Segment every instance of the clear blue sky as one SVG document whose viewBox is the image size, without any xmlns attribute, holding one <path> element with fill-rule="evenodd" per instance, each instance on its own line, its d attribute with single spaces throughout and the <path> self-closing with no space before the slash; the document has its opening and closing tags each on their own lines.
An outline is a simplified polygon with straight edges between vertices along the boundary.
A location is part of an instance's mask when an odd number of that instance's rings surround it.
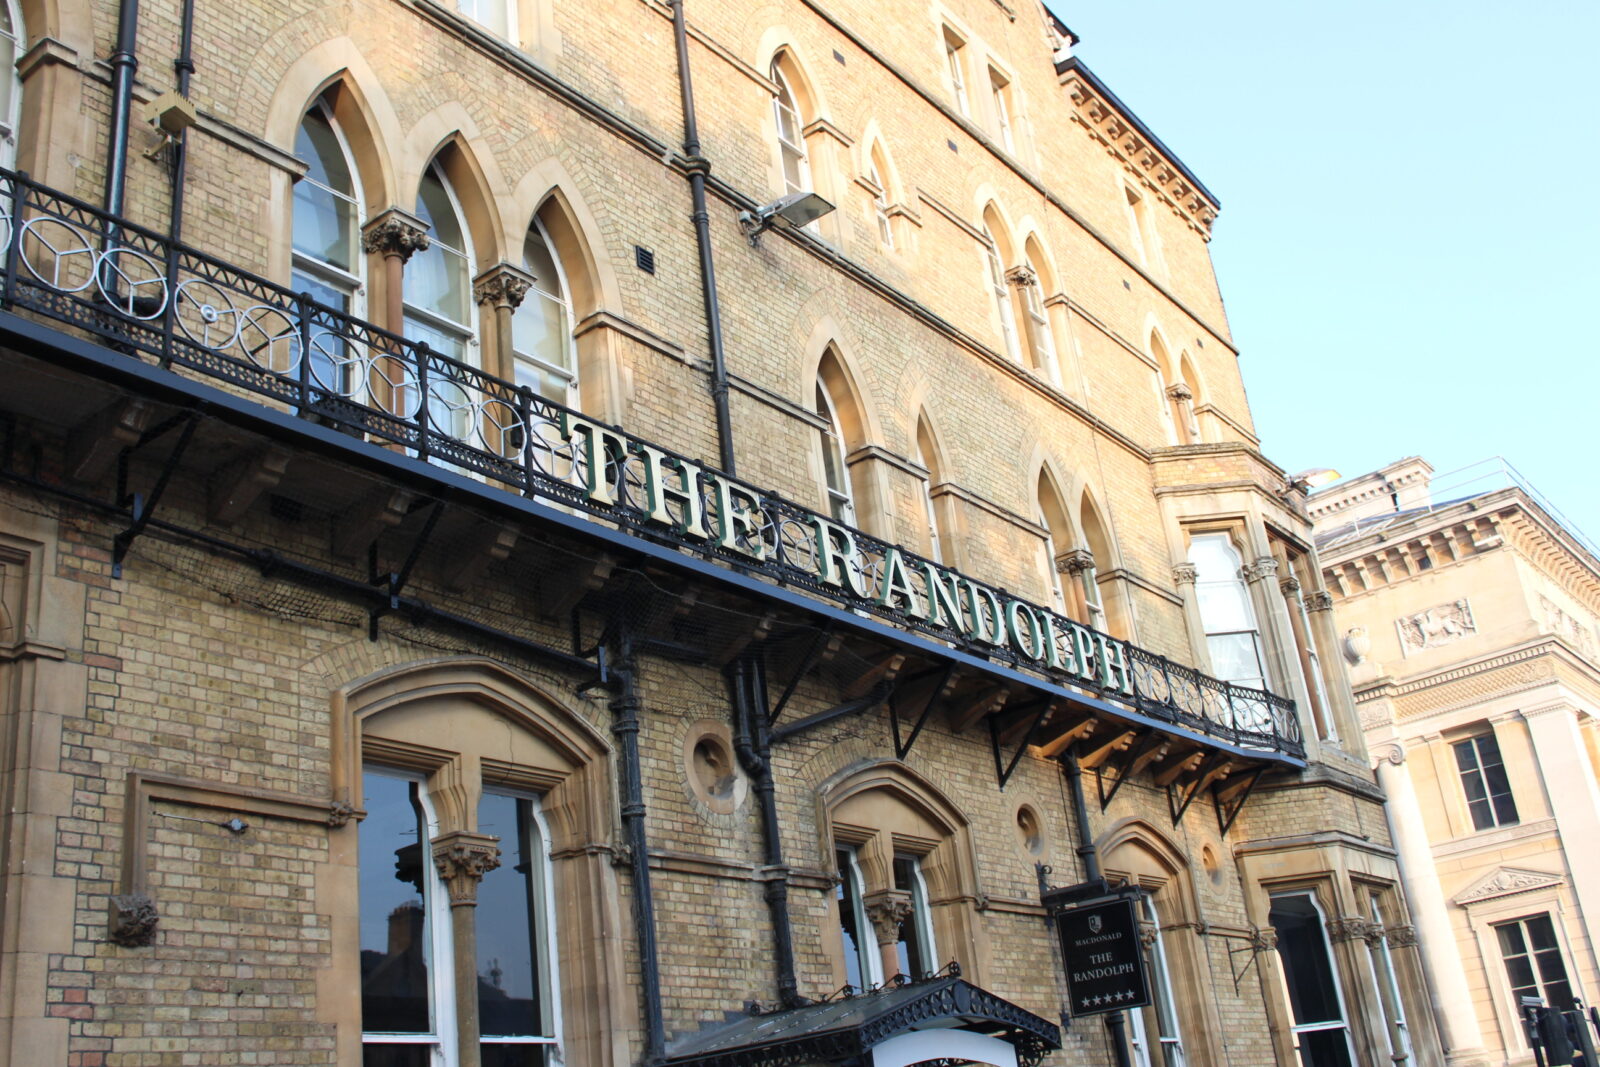
<svg viewBox="0 0 1600 1067">
<path fill-rule="evenodd" d="M 1288 471 L 1327 466 L 1355 476 L 1407 455 L 1422 454 L 1441 473 L 1502 454 L 1592 538 L 1600 539 L 1600 214 L 1600 1 L 1526 0 L 1519 5 L 1425 0 L 1323 4 L 1230 0 L 1215 3 L 1051 0 L 1051 6 L 1082 39 L 1075 51 L 1223 201 L 1211 248 L 1264 452 Z"/>
</svg>

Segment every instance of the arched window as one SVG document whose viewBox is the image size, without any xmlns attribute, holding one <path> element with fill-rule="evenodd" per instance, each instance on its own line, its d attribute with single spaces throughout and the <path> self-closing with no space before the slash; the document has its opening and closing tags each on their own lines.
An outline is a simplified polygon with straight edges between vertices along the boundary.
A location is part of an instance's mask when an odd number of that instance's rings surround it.
<svg viewBox="0 0 1600 1067">
<path fill-rule="evenodd" d="M 948 564 L 953 563 L 951 556 L 954 546 L 945 526 L 945 521 L 941 509 L 934 499 L 933 490 L 945 480 L 938 451 L 929 425 L 925 417 L 919 417 L 916 433 L 916 460 L 929 474 L 923 486 L 923 496 L 928 530 L 929 558 Z"/>
<path fill-rule="evenodd" d="M 1008 290 L 1000 248 L 993 231 L 987 223 L 983 226 L 983 251 L 988 284 L 996 308 L 1006 356 L 1014 361 L 1019 361 L 1019 352 L 1016 323 Z"/>
<path fill-rule="evenodd" d="M 1023 285 L 1024 307 L 1028 319 L 1027 331 L 1033 358 L 1034 368 L 1052 382 L 1061 383 L 1055 343 L 1044 298 L 1053 277 L 1046 269 L 1046 264 L 1036 241 L 1030 238 L 1025 245 L 1026 259 L 1030 280 Z"/>
<path fill-rule="evenodd" d="M 459 203 L 437 159 L 423 173 L 414 214 L 428 226 L 430 246 L 415 253 L 404 268 L 405 334 L 410 340 L 426 342 L 434 350 L 464 362 L 472 362 L 471 353 L 473 306 L 470 281 L 472 257 Z"/>
<path fill-rule="evenodd" d="M 513 316 L 513 344 L 516 382 L 551 400 L 564 404 L 575 404 L 577 393 L 577 370 L 572 332 L 572 317 L 568 285 L 549 233 L 541 220 L 536 217 L 530 226 L 524 243 L 523 266 L 534 277 L 534 283 Z"/>
<path fill-rule="evenodd" d="M 362 200 L 351 155 L 326 100 L 319 100 L 305 115 L 296 138 L 295 154 L 309 169 L 294 187 L 292 229 L 293 288 L 342 313 L 358 314 L 365 265 L 359 242 Z M 317 337 L 310 353 L 312 383 L 332 393 L 347 395 L 356 383 L 350 382 L 342 343 L 328 334 Z"/>
<path fill-rule="evenodd" d="M 1064 615 L 1080 619 L 1082 614 L 1070 594 L 1061 569 L 1065 561 L 1063 554 L 1073 543 L 1070 521 L 1061 496 L 1048 472 L 1041 472 L 1036 491 L 1037 519 L 1046 532 L 1040 562 L 1043 580 L 1056 610 Z"/>
<path fill-rule="evenodd" d="M 781 58 L 775 58 L 770 69 L 770 76 L 777 89 L 773 105 L 784 190 L 786 195 L 811 189 L 811 176 L 804 140 L 805 121 L 787 75 L 782 71 Z"/>
<path fill-rule="evenodd" d="M 894 244 L 891 218 L 889 214 L 889 190 L 886 177 L 887 168 L 881 165 L 881 154 L 879 146 L 874 145 L 868 160 L 869 171 L 868 176 L 877 190 L 873 195 L 873 210 L 880 242 L 885 249 L 893 250 Z"/>
<path fill-rule="evenodd" d="M 21 82 L 16 70 L 16 63 L 26 48 L 26 37 L 20 11 L 15 0 L 0 0 L 0 164 L 10 167 L 15 165 L 21 98 Z"/>
<path fill-rule="evenodd" d="M 1099 570 L 1110 563 L 1112 559 L 1109 540 L 1097 510 L 1086 492 L 1080 504 L 1079 522 L 1086 544 L 1086 551 L 1078 570 L 1078 579 L 1088 615 L 1089 625 L 1123 637 L 1111 623 L 1100 586 Z"/>
<path fill-rule="evenodd" d="M 820 444 L 829 513 L 840 522 L 854 525 L 855 519 L 855 507 L 846 458 L 844 429 L 825 377 L 819 373 L 815 388 L 815 413 L 823 419 Z"/>
<path fill-rule="evenodd" d="M 1189 561 L 1196 570 L 1195 590 L 1213 673 L 1222 681 L 1265 690 L 1265 673 L 1260 647 L 1259 631 L 1249 590 L 1242 572 L 1242 558 L 1228 533 L 1219 531 L 1191 535 Z"/>
</svg>

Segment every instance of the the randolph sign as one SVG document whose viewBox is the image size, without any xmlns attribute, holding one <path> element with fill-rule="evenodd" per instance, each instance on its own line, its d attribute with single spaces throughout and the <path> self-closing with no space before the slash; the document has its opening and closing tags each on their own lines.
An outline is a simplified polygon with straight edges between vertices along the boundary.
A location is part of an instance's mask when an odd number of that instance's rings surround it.
<svg viewBox="0 0 1600 1067">
<path fill-rule="evenodd" d="M 1145 1006 L 1151 1002 L 1134 899 L 1124 898 L 1085 904 L 1063 910 L 1055 916 L 1068 982 L 1070 1014 L 1082 1016 Z"/>
<path fill-rule="evenodd" d="M 1026 663 L 1106 691 L 1135 696 L 1127 644 L 889 544 L 865 545 L 856 531 L 737 482 L 613 429 L 562 409 L 557 426 L 572 450 L 587 504 L 605 510 L 629 507 L 639 510 L 646 521 L 760 566 L 780 553 L 784 564 L 805 569 L 809 580 L 833 593 L 897 613 L 932 630 L 951 632 L 976 643 L 1007 652 Z M 628 473 L 637 463 L 640 499 L 632 501 Z M 789 540 L 783 527 L 794 527 L 804 536 Z"/>
</svg>

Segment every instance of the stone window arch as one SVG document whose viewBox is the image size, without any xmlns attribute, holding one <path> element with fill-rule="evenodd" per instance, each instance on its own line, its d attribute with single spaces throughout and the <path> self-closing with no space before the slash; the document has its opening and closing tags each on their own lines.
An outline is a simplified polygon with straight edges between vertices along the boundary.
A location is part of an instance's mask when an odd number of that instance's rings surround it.
<svg viewBox="0 0 1600 1067">
<path fill-rule="evenodd" d="M 1040 470 L 1035 489 L 1035 517 L 1045 534 L 1039 564 L 1044 585 L 1053 606 L 1060 614 L 1086 622 L 1087 611 L 1082 601 L 1081 587 L 1067 579 L 1075 560 L 1071 550 L 1076 541 L 1065 495 L 1047 467 Z"/>
<path fill-rule="evenodd" d="M 1015 277 L 1024 313 L 1024 325 L 1033 367 L 1038 374 L 1059 387 L 1062 382 L 1058 349 L 1046 298 L 1055 291 L 1055 276 L 1036 236 L 1030 235 L 1024 243 L 1024 265 Z"/>
<path fill-rule="evenodd" d="M 1207 992 L 1211 985 L 1200 935 L 1204 925 L 1187 856 L 1163 833 L 1143 820 L 1127 819 L 1106 830 L 1098 843 L 1102 866 L 1107 878 L 1115 883 L 1136 886 L 1142 890 L 1139 911 L 1147 967 L 1152 983 L 1153 1004 L 1132 1014 L 1130 1029 L 1137 1043 L 1134 1061 L 1141 1067 L 1175 1063 L 1203 1067 L 1215 1062 L 1214 1044 L 1221 1022 Z"/>
<path fill-rule="evenodd" d="M 613 856 L 610 746 L 588 722 L 512 671 L 486 660 L 453 659 L 406 665 L 363 679 L 333 694 L 333 790 L 340 809 L 389 829 L 400 827 L 405 840 L 390 858 L 351 822 L 327 877 L 336 941 L 363 948 L 337 960 L 328 981 L 351 1003 L 345 1019 L 385 1012 L 386 1033 L 340 1028 L 341 1061 L 360 1059 L 360 1046 L 435 1046 L 453 1061 L 482 1044 L 554 1045 L 565 1062 L 626 1063 L 628 1050 L 617 1039 L 631 1015 L 621 956 L 611 933 L 621 924 Z M 407 986 L 393 976 L 407 936 L 430 937 L 436 1020 L 420 1040 L 393 1028 L 418 1006 L 382 999 Z M 473 914 L 509 894 L 544 911 L 527 953 L 536 978 L 511 972 L 520 958 L 505 939 L 486 952 Z M 377 922 L 362 913 L 362 897 L 378 901 L 393 880 L 407 899 Z M 362 972 L 371 980 L 386 963 L 388 975 L 362 1008 Z M 521 1023 L 505 1001 L 539 1001 L 541 1015 L 524 1003 Z M 420 815 L 408 821 L 403 810 L 408 795 Z M 389 941 L 371 944 L 387 922 Z"/>
<path fill-rule="evenodd" d="M 921 489 L 926 522 L 928 553 L 930 559 L 952 566 L 958 565 L 958 549 L 952 521 L 953 499 L 949 493 L 948 476 L 938 442 L 926 413 L 918 414 L 914 441 L 916 462 L 928 472 Z"/>
<path fill-rule="evenodd" d="M 857 939 L 875 942 L 879 980 L 894 976 L 919 950 L 910 944 L 920 933 L 927 940 L 921 948 L 924 970 L 935 971 L 955 960 L 969 980 L 981 985 L 988 948 L 976 908 L 982 897 L 969 820 L 940 790 L 900 763 L 885 761 L 847 771 L 823 787 L 820 797 L 826 834 L 824 856 L 843 863 L 840 908 L 857 908 L 857 902 L 848 899 L 851 878 L 870 932 L 857 927 Z M 847 981 L 847 918 L 825 932 L 825 946 L 834 963 L 836 988 Z"/>
<path fill-rule="evenodd" d="M 769 75 L 775 87 L 772 106 L 782 193 L 786 195 L 813 190 L 814 186 L 809 155 L 806 145 L 806 129 L 815 116 L 813 104 L 792 54 L 785 50 L 775 54 L 769 69 Z"/>
<path fill-rule="evenodd" d="M 983 259 L 984 279 L 989 292 L 1005 356 L 1014 362 L 1021 362 L 1021 357 L 1016 314 L 1010 290 L 1015 272 L 1008 269 L 1007 264 L 1014 262 L 1014 246 L 996 207 L 992 203 L 983 210 L 980 242 Z"/>
<path fill-rule="evenodd" d="M 296 137 L 294 155 L 307 165 L 307 173 L 294 185 L 291 229 L 292 285 L 296 293 L 307 293 L 319 303 L 354 317 L 365 317 L 366 261 L 361 245 L 365 198 L 354 152 L 335 110 L 335 89 L 320 95 L 304 115 Z M 312 387 L 321 392 L 359 398 L 370 385 L 360 373 L 347 342 L 331 331 L 314 329 L 308 354 Z"/>
</svg>

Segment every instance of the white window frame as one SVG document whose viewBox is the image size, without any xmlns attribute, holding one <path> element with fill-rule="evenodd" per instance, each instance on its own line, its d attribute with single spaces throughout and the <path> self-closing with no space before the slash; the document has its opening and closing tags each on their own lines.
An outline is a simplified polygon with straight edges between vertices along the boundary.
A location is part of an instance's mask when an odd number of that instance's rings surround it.
<svg viewBox="0 0 1600 1067">
<path fill-rule="evenodd" d="M 847 856 L 847 867 L 839 872 L 844 884 L 846 898 L 851 904 L 857 931 L 857 961 L 864 987 L 858 993 L 882 984 L 884 977 L 874 929 L 866 914 L 864 901 L 865 893 L 865 882 L 860 869 L 857 846 L 836 842 L 836 851 Z M 841 947 L 848 951 L 844 944 L 841 928 Z"/>
<path fill-rule="evenodd" d="M 898 852 L 893 855 L 893 860 L 907 860 L 911 863 L 912 883 L 912 920 L 913 932 L 919 942 L 918 947 L 928 964 L 930 974 L 939 971 L 939 966 L 927 888 L 922 871 L 922 857 L 910 853 Z M 920 975 L 907 975 L 915 980 L 925 977 Z"/>
<path fill-rule="evenodd" d="M 456 0 L 456 7 L 461 14 L 482 26 L 490 32 L 514 44 L 519 44 L 518 29 L 518 0 Z M 484 18 L 482 13 L 489 9 L 496 9 L 504 13 L 505 25 L 503 32 L 489 19 Z"/>
<path fill-rule="evenodd" d="M 785 195 L 812 190 L 813 182 L 805 141 L 804 121 L 787 76 L 782 72 L 780 60 L 774 59 L 770 68 L 770 77 L 779 89 L 773 98 L 773 111 L 776 140 L 779 153 L 779 174 Z M 786 114 L 793 133 L 793 139 L 786 138 L 784 131 Z M 795 178 L 791 181 L 787 164 L 791 158 L 795 163 Z"/>
<path fill-rule="evenodd" d="M 359 173 L 348 140 L 326 100 L 318 98 L 301 118 L 301 127 L 311 112 L 319 111 L 333 133 L 351 180 L 353 195 L 347 195 L 317 181 L 308 174 L 298 179 L 352 205 L 354 264 L 356 271 L 352 272 L 300 251 L 294 247 L 292 215 L 290 224 L 291 272 L 305 274 L 312 280 L 344 293 L 347 299 L 346 314 L 358 319 L 365 317 L 365 254 L 361 248 L 361 234 L 365 224 L 364 197 Z M 324 386 L 335 393 L 365 402 L 372 400 L 364 394 L 369 386 L 367 382 L 353 383 L 347 378 L 358 363 L 345 363 L 340 373 L 348 380 L 332 383 L 322 382 L 313 374 L 311 384 Z M 310 353 L 301 353 L 302 360 L 311 358 Z M 314 335 L 311 342 L 315 346 L 318 338 Z"/>
<path fill-rule="evenodd" d="M 426 915 L 430 954 L 429 977 L 432 1029 L 427 1033 L 361 1032 L 362 1044 L 432 1045 L 434 1062 L 440 1067 L 455 1067 L 458 1060 L 454 1037 L 457 1030 L 457 1012 L 454 969 L 443 962 L 453 960 L 449 897 L 431 856 L 431 840 L 439 834 L 437 815 L 430 796 L 425 776 L 380 765 L 363 767 L 363 774 L 374 773 L 399 781 L 416 784 L 424 816 L 419 861 L 424 880 L 422 898 Z"/>
<path fill-rule="evenodd" d="M 1036 369 L 1044 372 L 1045 376 L 1053 382 L 1059 381 L 1055 343 L 1040 283 L 1036 283 L 1024 286 L 1024 303 L 1026 311 L 1034 327 L 1033 336 L 1038 339 L 1038 351 L 1034 352 Z M 1042 274 L 1030 260 L 1029 265 L 1036 278 L 1043 278 Z"/>
<path fill-rule="evenodd" d="M 936 504 L 932 496 L 934 470 L 930 460 L 922 446 L 921 434 L 917 433 L 914 440 L 916 461 L 927 473 L 927 477 L 923 479 L 922 493 L 929 533 L 929 558 L 937 562 L 944 563 Z"/>
<path fill-rule="evenodd" d="M 1198 564 L 1195 584 L 1197 604 L 1209 652 L 1210 639 L 1215 636 L 1222 637 L 1250 634 L 1260 674 L 1236 679 L 1218 678 L 1231 684 L 1269 690 L 1260 625 L 1251 591 L 1242 574 L 1243 558 L 1230 533 L 1224 530 L 1202 530 L 1191 532 L 1189 536 L 1190 545 L 1189 562 L 1194 563 L 1194 546 L 1202 540 L 1219 539 L 1227 548 L 1238 567 L 1231 578 L 1207 577 L 1199 573 Z M 1240 589 L 1249 627 L 1242 630 L 1213 630 L 1203 611 L 1204 599 L 1198 595 L 1203 584 L 1236 584 Z M 1211 666 L 1216 673 L 1216 665 L 1214 661 Z"/>
<path fill-rule="evenodd" d="M 1057 564 L 1057 551 L 1053 532 L 1046 513 L 1041 506 L 1037 514 L 1037 520 L 1045 532 L 1043 547 L 1043 564 L 1046 587 L 1054 599 L 1056 611 L 1063 617 L 1070 618 L 1069 601 L 1061 573 Z"/>
<path fill-rule="evenodd" d="M 423 813 L 425 839 L 419 842 L 424 880 L 423 902 L 426 913 L 430 956 L 429 979 L 433 1029 L 427 1033 L 361 1032 L 362 1044 L 432 1045 L 435 1067 L 454 1067 L 458 1063 L 456 990 L 454 934 L 449 895 L 432 857 L 432 839 L 440 834 L 437 816 L 425 775 L 376 764 L 363 766 L 363 774 L 374 773 L 398 781 L 416 784 Z M 550 831 L 538 795 L 524 791 L 494 787 L 483 793 L 529 801 L 539 841 L 539 869 L 535 883 L 543 929 L 538 932 L 538 973 L 542 1011 L 546 1012 L 548 1035 L 479 1035 L 480 1044 L 541 1045 L 551 1048 L 550 1063 L 560 1064 L 563 1043 L 557 919 L 553 888 L 553 871 L 550 856 Z M 478 965 L 474 946 L 474 968 Z"/>
<path fill-rule="evenodd" d="M 1011 84 L 1010 80 L 992 66 L 989 69 L 990 85 L 999 137 L 1003 148 L 1009 153 L 1015 153 L 1015 145 L 1012 119 L 1009 105 L 1006 98 Z"/>
<path fill-rule="evenodd" d="M 873 206 L 880 242 L 886 250 L 893 251 L 895 247 L 891 218 L 889 212 L 888 190 L 885 179 L 874 155 L 869 153 L 868 160 L 869 172 L 868 176 L 878 190 L 873 195 Z"/>
<path fill-rule="evenodd" d="M 1295 1023 L 1287 978 L 1288 963 L 1283 958 L 1280 944 L 1278 971 L 1281 997 L 1298 1058 L 1300 1051 L 1300 1034 L 1338 1030 L 1343 1033 L 1351 1064 L 1358 1064 L 1362 1062 L 1356 1051 L 1347 1002 L 1343 989 L 1343 979 L 1328 931 L 1326 915 L 1315 891 L 1307 888 L 1271 893 L 1269 899 L 1274 900 L 1292 897 L 1304 897 L 1309 900 L 1316 914 L 1322 934 L 1322 943 L 1333 984 L 1339 1019 L 1302 1024 Z"/>
<path fill-rule="evenodd" d="M 471 298 L 472 267 L 475 262 L 470 230 L 457 193 L 439 161 L 435 158 L 426 169 L 435 173 L 445 192 L 462 236 L 463 247 L 458 249 L 441 241 L 436 233 L 429 233 L 431 245 L 452 256 L 459 257 L 463 274 L 467 321 L 456 321 L 437 311 L 403 298 L 403 309 L 406 316 L 414 316 L 442 333 L 458 335 L 462 346 L 461 362 L 474 366 L 479 365 L 473 351 L 477 348 L 476 302 Z"/>
<path fill-rule="evenodd" d="M 959 113 L 970 118 L 970 103 L 966 84 L 964 52 L 966 48 L 966 41 L 955 33 L 948 25 L 942 28 L 942 45 L 945 51 L 947 73 L 950 79 L 954 102 Z"/>
<path fill-rule="evenodd" d="M 9 106 L 0 117 L 0 165 L 15 167 L 23 87 L 14 61 L 0 76 L 9 79 Z M 0 35 L 11 39 L 16 60 L 21 60 L 27 48 L 27 33 L 20 6 L 15 0 L 4 0 L 6 13 L 10 22 L 11 30 L 8 34 L 0 28 Z"/>
<path fill-rule="evenodd" d="M 850 474 L 847 462 L 843 429 L 837 413 L 836 403 L 824 379 L 819 375 L 816 381 L 816 399 L 819 409 L 816 413 L 823 419 L 826 425 L 819 430 L 823 480 L 828 513 L 837 521 L 853 527 L 856 521 L 856 511 Z M 835 485 L 829 474 L 837 471 L 839 485 Z M 830 465 L 830 456 L 834 462 Z"/>
<path fill-rule="evenodd" d="M 1380 1008 L 1385 1020 L 1385 1039 L 1393 1063 L 1397 1065 L 1413 1062 L 1414 1050 L 1392 951 L 1386 934 L 1380 934 L 1374 943 L 1369 944 L 1369 963 L 1372 973 L 1373 988 L 1380 993 Z M 1379 894 L 1375 891 L 1368 891 L 1370 920 L 1380 928 L 1386 927 L 1379 903 Z M 1390 1018 L 1388 1004 L 1393 1004 L 1395 1014 Z M 1385 992 L 1388 996 L 1387 1005 L 1382 997 Z M 1395 1048 L 1397 1036 L 1401 1047 Z"/>
<path fill-rule="evenodd" d="M 1172 997 L 1172 984 L 1161 930 L 1160 919 L 1149 893 L 1141 893 L 1139 900 L 1140 920 L 1154 930 L 1154 938 L 1149 954 L 1155 965 L 1152 969 L 1152 1007 L 1159 1022 L 1163 1014 L 1171 1020 L 1174 1033 L 1170 1036 L 1158 1033 L 1157 1038 L 1162 1049 L 1159 1063 L 1151 1059 L 1143 1008 L 1128 1011 L 1135 1063 L 1140 1067 L 1185 1067 L 1187 1061 L 1176 1004 Z"/>
<path fill-rule="evenodd" d="M 572 336 L 574 323 L 571 303 L 568 295 L 571 291 L 564 267 L 546 226 L 536 215 L 531 222 L 529 229 L 537 231 L 546 248 L 555 267 L 560 293 L 555 293 L 539 285 L 537 279 L 522 303 L 526 305 L 528 299 L 541 296 L 560 304 L 564 318 L 563 342 L 569 366 L 565 368 L 555 366 L 531 354 L 513 349 L 513 379 L 518 365 L 527 364 L 543 372 L 565 380 L 565 391 L 562 397 L 546 397 L 569 407 L 576 407 L 579 387 L 579 372 L 575 342 Z M 515 311 L 513 317 L 513 339 L 515 336 Z M 536 394 L 545 395 L 535 388 Z M 524 255 L 524 267 L 528 266 Z"/>
<path fill-rule="evenodd" d="M 993 231 L 985 224 L 982 231 L 982 252 L 991 290 L 999 318 L 999 325 L 1007 358 L 1016 363 L 1021 363 L 1017 329 L 1004 268 Z"/>
</svg>

